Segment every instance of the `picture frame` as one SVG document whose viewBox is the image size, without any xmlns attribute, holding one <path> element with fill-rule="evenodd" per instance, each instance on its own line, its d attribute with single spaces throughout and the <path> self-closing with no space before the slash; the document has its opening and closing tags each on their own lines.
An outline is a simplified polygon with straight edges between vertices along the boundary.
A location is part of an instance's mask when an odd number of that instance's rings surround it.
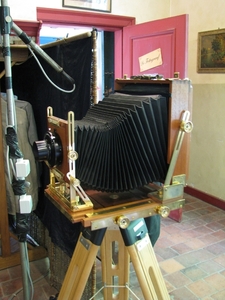
<svg viewBox="0 0 225 300">
<path fill-rule="evenodd" d="M 62 3 L 63 7 L 76 8 L 84 10 L 92 10 L 104 12 L 111 12 L 111 0 L 62 0 Z"/>
<path fill-rule="evenodd" d="M 198 34 L 198 65 L 197 69 L 198 73 L 225 73 L 225 29 L 220 29 L 216 30 L 212 30 L 210 31 L 200 32 Z"/>
</svg>

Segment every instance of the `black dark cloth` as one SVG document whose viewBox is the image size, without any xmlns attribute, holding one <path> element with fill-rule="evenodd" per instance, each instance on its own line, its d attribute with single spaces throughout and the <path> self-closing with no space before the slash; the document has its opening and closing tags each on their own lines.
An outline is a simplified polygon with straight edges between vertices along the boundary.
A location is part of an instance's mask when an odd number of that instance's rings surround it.
<svg viewBox="0 0 225 300">
<path fill-rule="evenodd" d="M 74 111 L 76 120 L 82 119 L 85 115 L 90 106 L 90 92 L 91 72 L 92 50 L 92 39 L 91 37 L 51 47 L 44 50 L 58 65 L 62 67 L 65 72 L 74 79 L 76 86 L 74 93 L 65 93 L 60 91 L 50 84 L 50 83 L 43 74 L 34 58 L 32 57 L 22 64 L 14 65 L 12 69 L 13 90 L 18 99 L 22 99 L 31 103 L 33 108 L 39 138 L 42 139 L 47 129 L 47 107 L 50 106 L 53 108 L 53 115 L 63 119 L 67 119 L 68 111 Z M 72 85 L 61 73 L 57 73 L 47 62 L 37 55 L 45 71 L 53 82 L 57 85 L 66 90 L 72 90 Z M 4 81 L 2 81 L 1 91 L 5 91 Z"/>
<path fill-rule="evenodd" d="M 48 230 L 51 238 L 51 241 L 70 257 L 72 257 L 79 235 L 82 229 L 81 223 L 77 223 L 73 224 L 59 211 L 49 199 L 46 199 L 44 213 L 41 218 L 44 224 Z"/>
</svg>

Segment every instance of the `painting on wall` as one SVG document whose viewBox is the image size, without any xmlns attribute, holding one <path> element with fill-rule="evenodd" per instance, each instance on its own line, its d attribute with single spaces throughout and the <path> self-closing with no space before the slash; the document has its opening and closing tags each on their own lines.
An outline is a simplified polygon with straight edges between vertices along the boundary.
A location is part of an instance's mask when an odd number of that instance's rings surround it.
<svg viewBox="0 0 225 300">
<path fill-rule="evenodd" d="M 219 29 L 217 30 L 201 32 L 198 33 L 198 72 L 201 73 L 225 73 L 225 29 Z"/>
<path fill-rule="evenodd" d="M 62 3 L 63 7 L 67 7 L 74 8 L 83 9 L 100 11 L 105 12 L 111 12 L 111 0 L 62 0 Z"/>
</svg>

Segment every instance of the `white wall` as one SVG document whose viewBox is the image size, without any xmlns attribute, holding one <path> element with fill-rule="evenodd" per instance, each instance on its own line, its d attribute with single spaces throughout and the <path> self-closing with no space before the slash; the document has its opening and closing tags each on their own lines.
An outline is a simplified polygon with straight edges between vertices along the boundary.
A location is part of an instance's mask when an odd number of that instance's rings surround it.
<svg viewBox="0 0 225 300">
<path fill-rule="evenodd" d="M 34 1 L 26 0 L 21 1 L 23 2 L 16 0 L 8 0 L 8 6 L 10 7 L 10 11 L 12 19 L 15 20 L 36 20 L 36 3 L 39 1 L 33 0 Z"/>
<path fill-rule="evenodd" d="M 190 158 L 190 171 L 188 184 L 200 190 L 225 200 L 225 190 L 224 186 L 225 182 L 225 74 L 201 74 L 197 73 L 197 44 L 198 32 L 225 28 L 225 20 L 224 16 L 225 8 L 225 0 L 214 0 L 213 2 L 209 0 L 153 0 L 112 0 L 112 14 L 131 16 L 136 17 L 136 23 L 140 23 L 156 19 L 183 14 L 189 14 L 189 45 L 188 54 L 189 58 L 188 69 L 188 76 L 192 80 L 194 93 L 193 102 L 193 117 L 194 129 L 192 134 L 192 138 Z M 23 2 L 16 0 L 9 0 L 9 5 L 11 9 L 11 15 L 13 19 L 36 20 L 36 7 L 62 8 L 62 0 L 24 0 Z"/>
<path fill-rule="evenodd" d="M 161 18 L 165 18 L 169 16 L 168 15 L 170 8 L 170 0 L 161 0 L 157 1 L 151 0 L 111 0 L 112 2 L 112 12 L 113 14 L 130 16 L 134 16 L 136 19 L 136 24 L 141 23 Z"/>
<path fill-rule="evenodd" d="M 130 16 L 136 17 L 136 23 L 142 23 L 151 20 L 167 17 L 169 12 L 170 6 L 170 0 L 159 0 L 155 1 L 151 0 L 111 0 L 112 6 L 111 14 Z M 7 0 L 11 11 L 11 15 L 13 19 L 28 20 L 36 20 L 36 7 L 58 8 L 62 9 L 62 0 L 25 0 L 21 1 L 17 0 Z M 64 9 L 69 9 L 68 7 Z"/>
</svg>

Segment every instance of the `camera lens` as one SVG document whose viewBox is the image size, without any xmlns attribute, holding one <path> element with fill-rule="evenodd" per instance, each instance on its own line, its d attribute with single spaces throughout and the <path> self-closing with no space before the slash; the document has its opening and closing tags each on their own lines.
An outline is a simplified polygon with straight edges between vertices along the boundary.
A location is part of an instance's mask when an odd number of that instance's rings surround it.
<svg viewBox="0 0 225 300">
<path fill-rule="evenodd" d="M 46 161 L 50 167 L 53 167 L 61 164 L 62 162 L 62 158 L 63 154 L 62 145 L 59 135 L 55 132 L 52 132 L 54 133 L 48 131 L 44 136 L 44 140 L 40 141 L 35 141 L 33 144 L 33 152 L 36 160 L 41 161 Z"/>
<path fill-rule="evenodd" d="M 33 144 L 33 152 L 36 160 L 40 161 L 44 161 L 49 159 L 49 155 L 50 153 L 49 149 L 50 150 L 46 141 L 47 140 L 44 140 L 40 141 L 35 141 Z"/>
</svg>

